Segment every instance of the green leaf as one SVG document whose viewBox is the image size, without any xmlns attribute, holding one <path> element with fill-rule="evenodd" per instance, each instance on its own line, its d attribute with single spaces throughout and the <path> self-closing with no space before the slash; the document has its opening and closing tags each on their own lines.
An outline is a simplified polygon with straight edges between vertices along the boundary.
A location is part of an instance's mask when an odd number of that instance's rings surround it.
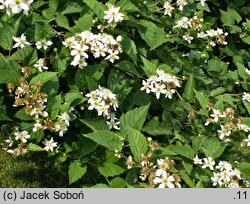
<svg viewBox="0 0 250 204">
<path fill-rule="evenodd" d="M 101 130 L 109 130 L 109 127 L 107 125 L 105 120 L 103 119 L 98 118 L 98 119 L 93 120 L 87 119 L 80 119 L 81 122 L 90 128 L 95 132 Z"/>
<path fill-rule="evenodd" d="M 193 164 L 188 163 L 184 161 L 182 161 L 183 166 L 186 171 L 188 174 L 189 176 L 191 173 L 193 168 Z"/>
<path fill-rule="evenodd" d="M 210 96 L 213 97 L 221 94 L 227 91 L 226 90 L 226 89 L 222 87 L 217 87 L 219 88 L 214 89 L 210 92 Z"/>
<path fill-rule="evenodd" d="M 95 14 L 99 19 L 102 23 L 104 21 L 103 16 L 104 18 L 104 12 L 106 9 L 104 5 L 100 2 L 99 2 L 96 0 L 83 0 L 83 1 Z"/>
<path fill-rule="evenodd" d="M 250 36 L 249 36 L 242 38 L 243 42 L 244 42 L 250 45 Z"/>
<path fill-rule="evenodd" d="M 194 188 L 195 188 L 195 184 L 193 180 L 188 176 L 189 175 L 182 171 L 180 172 L 179 173 L 182 179 L 189 187 Z"/>
<path fill-rule="evenodd" d="M 78 139 L 80 140 L 74 143 L 73 144 L 74 148 L 75 146 L 77 150 L 76 151 L 78 156 L 79 154 L 79 157 L 83 157 L 91 153 L 96 150 L 96 149 L 98 145 L 99 144 L 97 144 L 93 141 L 87 138 L 83 137 Z"/>
<path fill-rule="evenodd" d="M 0 27 L 1 32 L 0 33 L 0 45 L 3 49 L 8 50 L 12 50 L 12 44 L 13 40 L 12 36 L 14 36 L 14 28 L 8 24 L 4 22 L 1 22 L 0 20 L 0 26 L 1 24 L 4 25 Z"/>
<path fill-rule="evenodd" d="M 189 77 L 189 78 L 185 86 L 183 94 L 184 98 L 185 98 L 189 101 L 193 99 L 195 96 L 194 90 L 195 88 L 195 79 L 193 74 L 192 73 Z"/>
<path fill-rule="evenodd" d="M 107 84 L 107 88 L 111 90 L 113 93 L 117 94 L 117 98 L 120 104 L 122 104 L 125 99 L 132 89 L 133 88 L 128 85 L 130 84 L 129 80 L 126 75 L 122 72 L 118 70 L 113 69 L 112 71 L 111 69 L 108 79 Z"/>
<path fill-rule="evenodd" d="M 81 166 L 80 161 L 76 160 L 72 162 L 69 166 L 68 172 L 69 178 L 69 184 L 71 184 L 75 182 L 81 178 L 83 177 L 87 170 L 87 166 L 86 165 L 82 165 Z"/>
<path fill-rule="evenodd" d="M 88 13 L 86 14 L 81 17 L 76 21 L 75 20 L 75 25 L 72 27 L 68 29 L 73 33 L 73 34 L 82 32 L 82 31 L 90 29 L 93 25 L 93 14 L 88 14 Z"/>
<path fill-rule="evenodd" d="M 250 163 L 245 162 L 241 162 L 240 164 L 239 162 L 239 168 L 243 176 L 248 180 L 250 180 Z"/>
<path fill-rule="evenodd" d="M 20 110 L 16 112 L 15 117 L 21 120 L 26 121 L 32 121 L 33 119 L 33 117 L 27 114 L 26 113 L 23 107 L 21 110 L 20 108 Z"/>
<path fill-rule="evenodd" d="M 38 60 L 37 50 L 29 46 L 27 46 L 18 50 L 13 54 L 11 56 L 9 59 L 10 61 L 12 60 L 17 61 L 21 61 L 26 65 L 31 65 L 35 64 Z"/>
<path fill-rule="evenodd" d="M 110 131 L 106 130 L 101 130 L 91 133 L 82 135 L 94 141 L 98 144 L 103 146 L 109 149 L 110 150 L 116 150 L 120 151 L 122 148 L 122 143 L 120 139 L 120 136 Z"/>
<path fill-rule="evenodd" d="M 107 177 L 111 177 L 122 174 L 125 170 L 125 169 L 118 165 L 110 163 L 104 163 L 103 165 L 98 167 L 98 171 L 104 176 Z"/>
<path fill-rule="evenodd" d="M 18 72 L 13 70 L 1 70 L 0 79 L 0 84 L 11 83 L 16 86 L 20 85 L 19 84 L 19 79 L 21 76 L 22 75 Z"/>
<path fill-rule="evenodd" d="M 243 64 L 239 63 L 236 63 L 238 74 L 241 78 L 245 80 L 249 78 L 249 76 L 246 72 L 246 70 L 245 72 L 246 68 Z"/>
<path fill-rule="evenodd" d="M 56 95 L 58 96 L 52 96 L 52 98 L 49 97 L 48 100 L 47 106 L 47 110 L 49 113 L 53 113 L 56 112 L 55 116 L 56 114 L 57 116 L 60 109 L 62 100 L 61 95 Z"/>
<path fill-rule="evenodd" d="M 147 113 L 150 105 L 146 105 L 139 108 L 136 108 L 132 110 L 127 112 L 127 113 L 122 115 L 120 119 L 121 130 L 122 134 L 126 135 L 127 134 L 127 130 L 128 128 L 132 128 L 136 129 L 140 131 L 141 130 L 144 123 L 146 119 Z"/>
<path fill-rule="evenodd" d="M 149 77 L 155 74 L 155 73 L 157 69 L 157 64 L 153 62 L 148 60 L 142 56 L 141 57 L 142 61 L 144 66 L 142 67 L 144 72 L 145 72 L 145 74 Z"/>
<path fill-rule="evenodd" d="M 133 4 L 133 2 L 132 4 L 130 0 L 121 0 L 115 5 L 119 7 L 120 7 L 121 12 L 136 12 L 140 10 Z"/>
<path fill-rule="evenodd" d="M 92 188 L 109 188 L 109 186 L 105 184 L 101 183 L 100 183 L 98 184 L 97 184 L 93 186 L 90 187 Z"/>
<path fill-rule="evenodd" d="M 214 159 L 218 158 L 224 151 L 226 147 L 224 146 L 226 145 L 222 145 L 221 142 L 217 141 L 215 141 L 215 142 L 207 144 L 206 146 L 205 144 L 203 148 L 202 148 L 204 152 L 207 157 L 212 157 Z"/>
<path fill-rule="evenodd" d="M 135 161 L 139 162 L 141 159 L 142 154 L 146 154 L 148 148 L 148 144 L 146 139 L 143 134 L 141 134 L 138 130 L 130 128 L 128 130 L 128 138 L 130 149 L 134 156 Z"/>
<path fill-rule="evenodd" d="M 138 54 L 136 45 L 134 41 L 129 38 L 130 37 L 125 36 L 122 41 L 121 43 L 123 50 L 133 62 L 135 64 L 137 64 L 137 54 Z"/>
<path fill-rule="evenodd" d="M 119 69 L 126 72 L 130 73 L 134 75 L 139 76 L 139 74 L 136 68 L 136 67 L 132 62 L 125 60 L 126 61 L 122 61 L 115 64 L 114 66 Z"/>
<path fill-rule="evenodd" d="M 143 127 L 142 131 L 148 133 L 148 134 L 153 136 L 164 135 L 172 134 L 172 128 L 170 124 L 165 122 L 164 123 L 160 123 L 158 118 L 154 118 L 151 120 Z"/>
<path fill-rule="evenodd" d="M 139 20 L 137 26 L 136 26 L 143 40 L 147 43 L 151 50 L 152 50 L 158 47 L 164 43 L 168 41 L 166 35 L 166 34 L 163 29 L 158 26 L 152 22 L 145 20 Z"/>
<path fill-rule="evenodd" d="M 195 152 L 191 146 L 187 144 L 181 145 L 183 144 L 178 143 L 180 144 L 174 145 L 174 146 L 172 150 L 174 152 L 178 155 L 180 155 L 192 160 L 193 160 Z"/>
<path fill-rule="evenodd" d="M 42 84 L 44 84 L 51 80 L 55 77 L 57 76 L 57 72 L 43 72 L 41 73 L 40 73 L 31 79 L 30 83 L 28 84 L 33 85 L 35 85 L 35 83 L 40 82 Z"/>
<path fill-rule="evenodd" d="M 207 105 L 209 104 L 209 99 L 201 92 L 195 91 L 194 89 L 196 99 L 197 99 L 200 105 L 203 109 L 207 109 Z"/>
<path fill-rule="evenodd" d="M 63 15 L 58 15 L 60 16 L 57 16 L 55 20 L 58 26 L 64 28 L 69 29 L 69 23 L 67 17 Z"/>
<path fill-rule="evenodd" d="M 48 23 L 41 21 L 37 22 L 36 21 L 35 25 L 34 40 L 37 41 L 44 39 L 49 39 L 53 37 L 54 36 L 54 32 L 52 26 Z"/>
<path fill-rule="evenodd" d="M 109 185 L 110 188 L 125 188 L 126 184 L 125 180 L 121 178 L 117 177 L 116 177 L 112 179 Z"/>
<path fill-rule="evenodd" d="M 27 150 L 30 151 L 35 151 L 33 152 L 38 151 L 43 151 L 45 150 L 41 147 L 35 144 L 31 143 L 29 143 Z"/>
<path fill-rule="evenodd" d="M 219 60 L 214 58 L 215 59 L 212 59 L 208 61 L 207 72 L 212 76 L 213 76 L 217 78 L 221 76 L 223 76 L 227 73 L 228 65 L 228 64 Z"/>
<path fill-rule="evenodd" d="M 228 11 L 226 11 L 220 10 L 221 15 L 221 19 L 224 25 L 227 26 L 231 26 L 235 24 L 235 22 L 236 20 L 238 24 L 242 19 L 240 15 L 239 15 L 237 11 L 231 8 L 228 8 Z"/>
</svg>

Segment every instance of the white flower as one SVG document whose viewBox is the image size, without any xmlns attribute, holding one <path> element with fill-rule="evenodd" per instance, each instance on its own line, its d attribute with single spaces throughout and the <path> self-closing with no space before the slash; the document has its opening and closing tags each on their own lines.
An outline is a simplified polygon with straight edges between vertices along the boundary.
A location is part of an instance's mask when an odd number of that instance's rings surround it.
<svg viewBox="0 0 250 204">
<path fill-rule="evenodd" d="M 164 3 L 163 8 L 165 9 L 164 14 L 165 15 L 169 15 L 171 17 L 172 16 L 172 12 L 174 9 L 174 7 L 172 7 L 171 3 L 168 1 Z"/>
<path fill-rule="evenodd" d="M 166 89 L 166 85 L 162 84 L 160 84 L 156 83 L 158 84 L 154 84 L 156 85 L 150 90 L 156 94 L 156 98 L 159 99 L 160 98 L 160 94 L 166 94 L 167 93 Z"/>
<path fill-rule="evenodd" d="M 237 181 L 233 181 L 226 187 L 231 188 L 240 188 L 239 183 Z"/>
<path fill-rule="evenodd" d="M 169 163 L 165 160 L 163 159 L 159 159 L 157 160 L 158 168 L 160 169 L 157 169 L 155 175 L 158 177 L 166 173 L 166 169 L 167 171 L 170 167 Z"/>
<path fill-rule="evenodd" d="M 48 68 L 49 67 L 45 66 L 46 65 L 45 60 L 44 58 L 40 58 L 36 64 L 33 66 L 35 67 L 41 72 L 44 70 L 42 69 L 47 70 Z"/>
<path fill-rule="evenodd" d="M 178 8 L 181 12 L 183 9 L 183 7 L 187 5 L 187 3 L 188 5 L 187 0 L 177 0 L 177 6 L 180 6 Z"/>
<path fill-rule="evenodd" d="M 18 132 L 14 132 L 15 137 L 16 135 L 15 139 L 17 140 L 21 140 L 21 142 L 25 143 L 28 141 L 26 140 L 30 138 L 30 136 L 27 131 L 21 131 L 23 132 L 16 131 Z"/>
<path fill-rule="evenodd" d="M 205 6 L 205 2 L 208 0 L 197 0 L 200 1 L 201 5 L 204 6 Z"/>
<path fill-rule="evenodd" d="M 220 161 L 218 165 L 217 164 L 216 169 L 219 169 L 221 171 L 225 170 L 228 171 L 232 169 L 232 166 L 229 162 L 225 161 Z"/>
<path fill-rule="evenodd" d="M 250 70 L 246 68 L 245 70 L 248 75 L 250 75 Z"/>
<path fill-rule="evenodd" d="M 106 20 L 108 20 L 108 24 L 120 22 L 123 20 L 124 14 L 120 13 L 119 10 L 120 12 L 120 7 L 114 7 L 113 5 L 109 4 L 108 6 L 109 10 L 108 11 L 104 11 L 105 16 L 103 18 Z"/>
<path fill-rule="evenodd" d="M 211 170 L 215 170 L 214 169 L 215 162 L 211 159 L 213 158 L 209 157 L 207 158 L 203 158 L 204 163 L 203 164 L 202 168 L 210 168 Z"/>
<path fill-rule="evenodd" d="M 43 39 L 41 40 L 37 42 L 36 42 L 35 46 L 36 44 L 37 49 L 39 49 L 44 48 L 42 49 L 46 50 L 49 48 L 47 47 L 53 44 L 52 41 L 48 40 L 50 41 L 46 41 L 46 39 Z"/>
<path fill-rule="evenodd" d="M 250 102 L 250 94 L 245 92 L 244 92 L 242 96 L 242 100 L 245 101 Z"/>
<path fill-rule="evenodd" d="M 49 140 L 45 139 L 43 143 L 45 145 L 44 149 L 45 151 L 49 151 L 49 150 L 53 152 L 53 150 L 56 146 L 57 148 L 57 141 L 56 143 L 53 139 L 53 137 Z"/>
<path fill-rule="evenodd" d="M 175 26 L 173 27 L 176 28 L 184 28 L 185 29 L 192 28 L 192 23 L 190 19 L 184 16 L 185 17 L 183 17 L 179 20 L 177 21 Z"/>
<path fill-rule="evenodd" d="M 187 33 L 183 35 L 183 39 L 186 40 L 190 45 L 191 43 L 191 42 L 194 38 L 188 33 Z"/>
<path fill-rule="evenodd" d="M 221 187 L 223 184 L 222 177 L 221 173 L 217 173 L 213 172 L 213 177 L 211 177 L 211 179 L 213 182 L 213 186 L 216 186 L 218 183 Z"/>
<path fill-rule="evenodd" d="M 247 139 L 242 140 L 244 141 L 244 144 L 245 142 L 247 146 L 250 146 L 250 134 L 249 134 Z"/>
<path fill-rule="evenodd" d="M 33 129 L 32 130 L 33 132 L 37 132 L 38 130 L 43 128 L 43 126 L 41 125 L 39 120 L 38 119 L 34 125 Z"/>
<path fill-rule="evenodd" d="M 239 130 L 243 130 L 245 132 L 249 132 L 250 131 L 250 127 L 248 125 L 242 124 L 237 124 L 237 126 Z"/>
<path fill-rule="evenodd" d="M 222 141 L 224 138 L 225 137 L 230 136 L 231 132 L 232 131 L 226 128 L 222 125 L 221 126 L 221 130 L 216 131 L 219 133 L 219 137 Z"/>
<path fill-rule="evenodd" d="M 220 110 L 214 109 L 213 110 L 213 114 L 209 115 L 214 118 L 213 120 L 214 122 L 218 122 L 219 118 L 222 117 L 227 117 L 223 114 L 222 114 Z"/>
<path fill-rule="evenodd" d="M 127 167 L 129 169 L 131 169 L 133 166 L 134 162 L 132 156 L 129 156 L 126 161 Z"/>
<path fill-rule="evenodd" d="M 169 175 L 166 172 L 162 174 L 161 177 L 157 177 L 153 180 L 154 184 L 159 184 L 158 188 L 167 188 L 165 187 L 171 188 L 175 188 L 175 185 L 173 183 L 175 180 L 173 176 Z"/>
<path fill-rule="evenodd" d="M 20 47 L 21 48 L 25 47 L 26 45 L 30 45 L 30 43 L 26 40 L 26 36 L 23 34 L 19 37 L 12 37 L 16 43 L 13 47 L 14 48 Z"/>
<path fill-rule="evenodd" d="M 118 130 L 121 128 L 119 126 L 120 122 L 117 118 L 113 116 L 114 117 L 107 118 L 108 120 L 106 122 L 110 129 L 114 129 Z"/>
<path fill-rule="evenodd" d="M 193 163 L 197 165 L 198 164 L 202 164 L 202 159 L 200 159 L 199 160 L 198 155 L 196 155 L 193 160 Z"/>
<path fill-rule="evenodd" d="M 145 90 L 147 94 L 150 93 L 153 86 L 152 87 L 151 83 L 149 83 L 148 79 L 147 81 L 143 80 L 142 83 L 143 87 L 139 90 Z"/>
</svg>

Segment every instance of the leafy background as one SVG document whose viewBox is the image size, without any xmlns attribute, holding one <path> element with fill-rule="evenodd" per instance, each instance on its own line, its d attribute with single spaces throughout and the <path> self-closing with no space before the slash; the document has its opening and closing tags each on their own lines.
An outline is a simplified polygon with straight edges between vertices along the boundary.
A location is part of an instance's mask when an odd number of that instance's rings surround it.
<svg viewBox="0 0 250 204">
<path fill-rule="evenodd" d="M 108 1 L 86 0 L 56 0 L 46 1 L 39 0 L 34 2 L 28 15 L 19 14 L 9 16 L 2 11 L 0 15 L 0 110 L 1 136 L 2 140 L 11 134 L 11 128 L 17 126 L 31 132 L 35 121 L 26 115 L 22 109 L 13 107 L 13 95 L 7 91 L 6 84 L 10 83 L 18 87 L 21 74 L 21 68 L 25 66 L 32 67 L 40 57 L 46 56 L 49 70 L 41 73 L 32 68 L 32 75 L 28 78 L 30 86 L 38 81 L 43 84 L 42 91 L 48 94 L 47 110 L 53 116 L 68 110 L 72 106 L 76 107 L 75 117 L 71 119 L 69 129 L 62 138 L 48 131 L 33 133 L 29 148 L 29 155 L 41 155 L 45 162 L 59 165 L 61 169 L 67 169 L 68 175 L 64 176 L 70 181 L 64 186 L 105 187 L 147 187 L 149 183 L 139 181 L 139 168 L 127 169 L 125 159 L 116 157 L 115 150 L 121 151 L 124 156 L 133 155 L 135 162 L 140 162 L 141 154 L 146 154 L 149 149 L 147 137 L 151 137 L 161 145 L 151 158 L 155 161 L 159 158 L 169 157 L 177 162 L 175 171 L 181 176 L 183 187 L 212 187 L 210 179 L 212 172 L 193 165 L 193 158 L 197 154 L 217 160 L 238 161 L 239 168 L 246 179 L 250 179 L 249 147 L 241 146 L 242 137 L 237 135 L 231 143 L 225 143 L 217 137 L 218 125 L 203 126 L 210 114 L 207 107 L 211 103 L 217 109 L 222 111 L 229 107 L 233 108 L 238 116 L 242 117 L 245 124 L 250 126 L 249 114 L 250 110 L 250 103 L 241 100 L 242 93 L 250 91 L 249 76 L 245 70 L 250 68 L 249 46 L 250 42 L 250 4 L 244 0 L 208 0 L 203 8 L 199 2 L 191 0 L 183 12 L 177 11 L 173 17 L 166 16 L 156 10 L 165 2 L 147 1 L 146 5 L 142 1 L 132 0 Z M 120 6 L 120 11 L 125 14 L 124 20 L 114 28 L 106 28 L 104 31 L 115 36 L 121 35 L 123 52 L 114 64 L 98 59 L 88 59 L 88 66 L 83 69 L 75 68 L 70 65 L 71 57 L 69 52 L 62 44 L 65 38 L 91 28 L 93 32 L 99 32 L 96 25 L 105 23 L 103 17 L 107 2 Z M 194 39 L 190 45 L 183 40 L 181 30 L 174 29 L 176 21 L 183 16 L 192 17 L 196 12 L 204 18 L 204 28 L 209 29 L 218 27 L 229 33 L 226 46 L 219 45 L 208 49 L 202 39 Z M 117 115 L 121 122 L 119 131 L 110 131 L 104 120 L 92 111 L 87 110 L 85 94 L 96 89 L 99 85 L 106 87 L 116 94 L 119 102 L 119 108 Z M 182 79 L 182 86 L 171 100 L 162 97 L 158 100 L 153 96 L 140 90 L 142 80 L 154 74 L 157 69 L 161 69 Z M 29 42 L 34 44 L 41 39 L 49 39 L 54 42 L 46 53 L 36 49 L 33 45 L 17 50 L 12 48 L 14 43 L 12 36 L 20 36 L 24 32 Z M 43 138 L 50 136 L 56 138 L 60 145 L 57 151 L 46 154 L 40 152 Z M 123 146 L 119 136 L 125 137 L 125 146 Z M 30 156 L 25 156 L 26 160 L 30 160 Z M 189 53 L 188 58 L 182 55 Z M 54 187 L 58 184 L 50 184 Z M 64 170 L 60 171 L 64 175 Z"/>
</svg>

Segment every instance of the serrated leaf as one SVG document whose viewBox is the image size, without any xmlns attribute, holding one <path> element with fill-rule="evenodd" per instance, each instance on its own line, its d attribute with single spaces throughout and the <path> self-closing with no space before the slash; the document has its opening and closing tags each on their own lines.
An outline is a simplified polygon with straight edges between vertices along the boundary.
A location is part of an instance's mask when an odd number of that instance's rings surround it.
<svg viewBox="0 0 250 204">
<path fill-rule="evenodd" d="M 214 159 L 218 158 L 224 151 L 226 147 L 225 146 L 220 143 L 222 142 L 217 141 L 216 142 L 208 144 L 209 145 L 204 145 L 204 147 L 202 148 L 204 152 L 207 157 L 212 157 Z"/>
<path fill-rule="evenodd" d="M 71 184 L 75 182 L 81 178 L 83 177 L 87 170 L 87 166 L 85 165 L 81 165 L 79 161 L 77 160 L 76 160 L 70 164 L 69 167 L 68 173 L 69 177 L 69 184 Z"/>
<path fill-rule="evenodd" d="M 125 170 L 125 169 L 118 165 L 111 163 L 104 163 L 103 165 L 98 167 L 98 171 L 104 176 L 107 177 L 111 177 L 122 174 Z"/>
<path fill-rule="evenodd" d="M 14 28 L 6 23 L 5 22 L 1 24 L 3 24 L 3 27 L 0 27 L 1 32 L 0 33 L 0 45 L 3 49 L 8 50 L 12 50 L 12 44 L 13 40 L 12 36 L 14 36 Z"/>
<path fill-rule="evenodd" d="M 98 144 L 103 146 L 109 149 L 110 150 L 116 150 L 120 151 L 122 148 L 122 143 L 120 139 L 120 136 L 110 131 L 106 130 L 101 130 L 91 133 L 82 135 L 94 141 Z"/>
<path fill-rule="evenodd" d="M 63 15 L 58 15 L 60 16 L 57 16 L 55 20 L 58 26 L 64 28 L 69 29 L 69 23 L 67 17 Z"/>
<path fill-rule="evenodd" d="M 97 118 L 99 119 L 94 120 L 86 119 L 80 119 L 81 122 L 90 128 L 94 131 L 107 130 L 109 130 L 109 127 L 107 125 L 105 120 L 103 119 Z"/>
<path fill-rule="evenodd" d="M 84 3 L 94 12 L 101 22 L 103 22 L 104 12 L 106 10 L 105 6 L 102 3 L 97 1 L 98 0 L 83 0 Z"/>
<path fill-rule="evenodd" d="M 247 180 L 250 180 L 250 163 L 245 162 L 241 162 L 240 164 L 239 162 L 239 168 L 242 174 L 246 179 L 247 177 Z"/>
<path fill-rule="evenodd" d="M 207 109 L 207 105 L 209 104 L 209 101 L 207 97 L 201 92 L 195 91 L 194 89 L 196 99 L 197 99 L 200 105 L 203 109 Z"/>
<path fill-rule="evenodd" d="M 148 133 L 150 135 L 154 136 L 165 135 L 172 134 L 172 129 L 170 124 L 168 123 L 161 123 L 157 120 L 159 119 L 154 119 L 150 120 L 143 128 L 142 131 Z"/>
<path fill-rule="evenodd" d="M 125 36 L 122 41 L 121 43 L 123 50 L 134 63 L 135 64 L 137 64 L 137 54 L 138 54 L 136 45 L 134 41 L 129 38 L 130 37 Z"/>
<path fill-rule="evenodd" d="M 188 176 L 189 175 L 182 171 L 178 174 L 180 174 L 181 178 L 189 187 L 194 188 L 195 188 L 195 184 L 193 180 Z"/>
<path fill-rule="evenodd" d="M 193 74 L 192 73 L 189 77 L 184 89 L 183 95 L 185 99 L 186 98 L 189 101 L 193 99 L 195 96 L 194 90 L 195 88 L 195 79 Z"/>
<path fill-rule="evenodd" d="M 0 84 L 6 83 L 10 83 L 16 86 L 19 85 L 19 79 L 21 76 L 22 75 L 18 72 L 13 70 L 1 70 L 0 79 Z"/>
<path fill-rule="evenodd" d="M 166 37 L 166 34 L 163 29 L 162 29 L 152 22 L 145 20 L 139 20 L 137 26 L 136 26 L 143 40 L 147 43 L 151 50 L 152 50 L 158 47 L 164 43 L 168 41 Z"/>
<path fill-rule="evenodd" d="M 128 138 L 130 149 L 134 156 L 135 161 L 139 162 L 141 159 L 142 154 L 146 154 L 148 148 L 148 144 L 144 135 L 139 132 L 139 131 L 135 129 L 129 128 L 128 131 Z"/>
<path fill-rule="evenodd" d="M 33 120 L 33 117 L 29 115 L 25 112 L 24 108 L 23 108 L 19 110 L 18 110 L 15 115 L 15 117 L 21 120 L 25 121 L 29 121 Z"/>
<path fill-rule="evenodd" d="M 119 7 L 120 7 L 121 12 L 135 12 L 140 10 L 129 0 L 121 0 L 115 5 Z"/>
<path fill-rule="evenodd" d="M 41 73 L 40 73 L 36 76 L 32 78 L 29 84 L 32 85 L 36 84 L 34 83 L 41 82 L 39 83 L 44 84 L 46 83 L 52 79 L 57 76 L 57 72 L 43 72 Z"/>
<path fill-rule="evenodd" d="M 38 60 L 37 50 L 29 46 L 27 46 L 18 50 L 14 53 L 13 53 L 9 59 L 10 61 L 12 60 L 16 61 L 20 61 L 24 62 L 24 64 L 28 65 L 32 65 L 36 63 Z"/>
<path fill-rule="evenodd" d="M 155 74 L 155 73 L 157 69 L 157 64 L 152 62 L 153 61 L 150 61 L 142 56 L 141 57 L 143 64 L 143 68 L 142 66 L 144 73 L 145 71 L 145 74 L 149 77 Z"/>
<path fill-rule="evenodd" d="M 90 187 L 92 188 L 109 188 L 109 186 L 105 184 L 101 183 L 99 184 L 97 184 L 93 186 Z"/>
<path fill-rule="evenodd" d="M 31 143 L 29 143 L 27 150 L 30 151 L 45 151 L 43 148 L 35 144 Z"/>
<path fill-rule="evenodd" d="M 183 144 L 176 144 L 178 145 L 174 145 L 172 151 L 176 153 L 178 155 L 180 155 L 192 160 L 193 160 L 195 152 L 191 146 L 187 144 L 181 145 Z"/>
<path fill-rule="evenodd" d="M 116 177 L 112 179 L 109 185 L 110 188 L 125 188 L 126 184 L 125 180 L 119 177 Z"/>
<path fill-rule="evenodd" d="M 125 136 L 127 134 L 127 130 L 128 128 L 132 128 L 136 129 L 140 131 L 141 130 L 144 123 L 146 119 L 146 117 L 149 107 L 149 105 L 148 105 L 137 108 L 136 108 L 132 110 L 127 112 L 127 113 L 122 115 L 120 119 L 121 131 Z"/>
</svg>

